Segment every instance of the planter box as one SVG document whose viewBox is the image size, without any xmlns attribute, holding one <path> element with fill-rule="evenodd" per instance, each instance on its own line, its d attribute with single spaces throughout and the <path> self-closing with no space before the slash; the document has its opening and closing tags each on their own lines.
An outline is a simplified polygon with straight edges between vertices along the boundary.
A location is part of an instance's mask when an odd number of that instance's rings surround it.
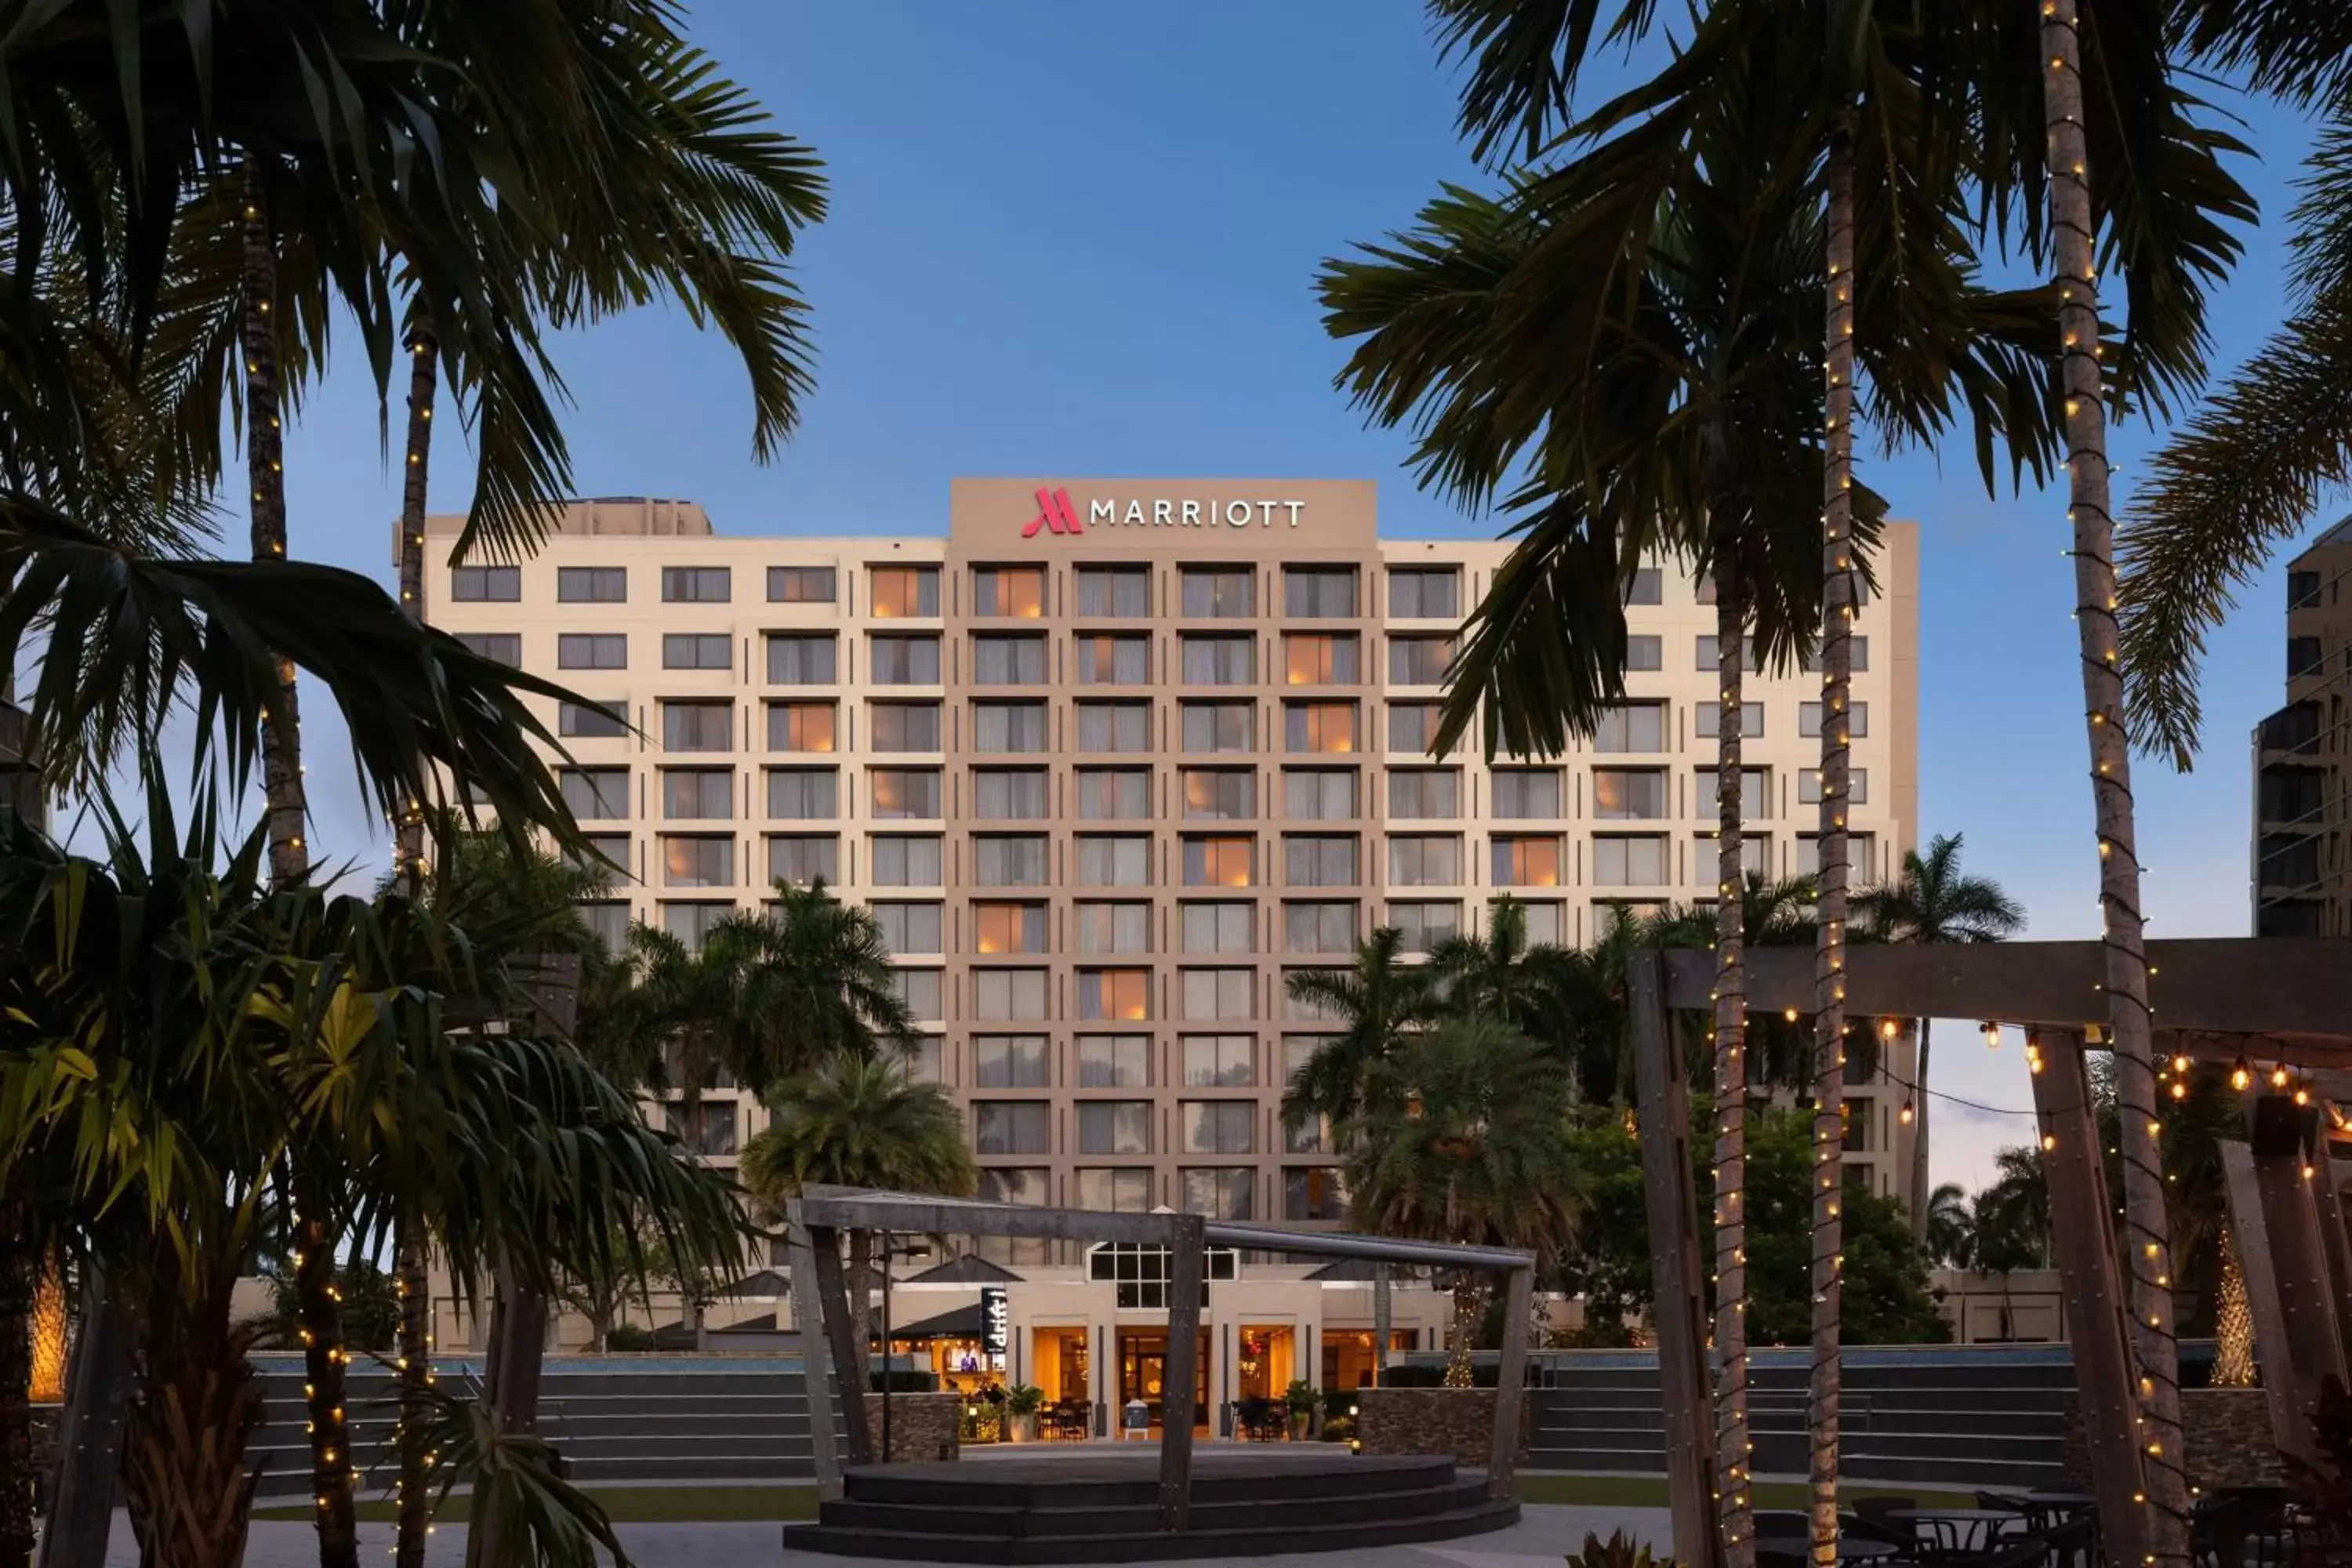
<svg viewBox="0 0 2352 1568">
<path fill-rule="evenodd" d="M 2182 1420 L 2186 1450 L 2186 1470 L 2191 1483 L 2210 1492 L 2221 1488 L 2284 1486 L 2287 1479 L 2275 1446 L 2266 1396 L 2261 1388 L 2204 1388 L 2181 1390 Z M 2063 1459 L 2069 1483 L 2087 1488 L 2090 1480 L 2087 1447 L 2077 1406 L 2070 1401 L 2065 1413 Z"/>
<path fill-rule="evenodd" d="M 1491 1464 L 1496 1389 L 1415 1388 L 1363 1388 L 1354 1391 L 1353 1400 L 1359 1410 L 1357 1430 L 1363 1453 L 1374 1455 L 1446 1454 L 1463 1467 L 1484 1469 Z M 1522 1400 L 1517 1458 L 1526 1458 L 1531 1400 Z"/>
<path fill-rule="evenodd" d="M 887 1457 L 888 1462 L 908 1463 L 957 1459 L 960 1453 L 960 1422 L 964 1401 L 961 1394 L 950 1393 L 891 1393 L 891 1451 Z M 866 1411 L 874 1452 L 879 1455 L 882 1449 L 882 1397 L 878 1391 L 868 1395 Z"/>
</svg>

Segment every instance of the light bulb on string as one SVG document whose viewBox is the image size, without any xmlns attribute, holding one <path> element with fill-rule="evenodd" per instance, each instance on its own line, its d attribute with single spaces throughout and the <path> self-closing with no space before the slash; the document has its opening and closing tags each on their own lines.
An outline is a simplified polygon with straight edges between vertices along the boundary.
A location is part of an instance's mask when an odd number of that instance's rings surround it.
<svg viewBox="0 0 2352 1568">
<path fill-rule="evenodd" d="M 2252 1077 L 2247 1063 L 2242 1056 L 2234 1064 L 2230 1079 L 2232 1089 L 2243 1093 L 2252 1084 Z"/>
<path fill-rule="evenodd" d="M 1980 1024 L 1980 1029 L 1986 1045 L 1989 1049 L 1998 1049 L 2000 1045 L 2000 1025 L 1988 1019 Z"/>
</svg>

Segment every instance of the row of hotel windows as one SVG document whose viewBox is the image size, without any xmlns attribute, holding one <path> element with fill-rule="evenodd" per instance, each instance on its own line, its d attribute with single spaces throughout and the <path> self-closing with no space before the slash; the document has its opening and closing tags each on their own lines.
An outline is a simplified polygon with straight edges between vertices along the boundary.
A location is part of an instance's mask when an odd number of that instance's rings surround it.
<svg viewBox="0 0 2352 1568">
<path fill-rule="evenodd" d="M 971 684 L 982 686 L 1036 686 L 1060 683 L 1065 677 L 1045 635 L 978 633 L 971 635 Z M 1292 633 L 1281 634 L 1282 685 L 1360 685 L 1364 683 L 1360 633 Z M 1260 681 L 1257 634 L 1183 634 L 1177 637 L 1179 684 L 1195 686 L 1255 686 Z M 1070 637 L 1071 677 L 1076 685 L 1141 686 L 1151 684 L 1151 637 L 1146 634 L 1091 633 Z M 835 633 L 764 633 L 766 679 L 770 685 L 837 685 L 841 675 Z M 870 634 L 869 685 L 942 685 L 941 638 L 934 634 Z M 1454 639 L 1444 634 L 1388 635 L 1388 684 L 1399 686 L 1443 686 L 1454 654 Z M 725 632 L 663 633 L 660 667 L 668 670 L 732 671 L 734 637 Z M 567 670 L 621 670 L 629 668 L 627 633 L 559 633 L 556 668 Z M 519 668 L 523 663 L 520 633 L 461 632 L 458 640 L 479 656 Z M 1663 639 L 1655 635 L 1628 637 L 1627 669 L 1653 672 L 1664 668 Z M 1696 638 L 1696 668 L 1703 672 L 1719 669 L 1716 637 Z M 1868 637 L 1853 637 L 1855 671 L 1868 670 Z M 1808 668 L 1818 671 L 1818 653 Z"/>
<path fill-rule="evenodd" d="M 1283 752 L 1347 754 L 1369 749 L 1362 704 L 1346 700 L 1285 699 L 1275 716 L 1247 700 L 1193 700 L 1175 704 L 1160 711 L 1161 734 L 1153 736 L 1154 704 L 1148 700 L 1073 701 L 1068 724 L 1046 700 L 975 700 L 969 704 L 970 744 L 974 752 L 1009 754 L 1073 751 L 1096 753 L 1175 752 L 1189 754 L 1254 754 L 1270 748 L 1274 737 L 1260 731 L 1278 716 Z M 723 700 L 665 700 L 658 703 L 660 740 L 667 752 L 752 751 L 750 708 L 741 710 L 742 735 L 737 739 L 737 705 Z M 869 702 L 867 751 L 940 752 L 964 742 L 964 709 L 952 710 L 953 734 L 942 734 L 950 712 L 941 702 Z M 767 752 L 829 753 L 842 748 L 837 703 L 827 701 L 769 701 L 764 706 Z M 1668 751 L 1667 703 L 1643 700 L 1602 713 L 1589 749 L 1603 754 Z M 557 732 L 566 739 L 626 738 L 631 731 L 624 703 L 562 703 Z M 1437 737 L 1436 703 L 1387 703 L 1388 751 L 1426 753 Z M 1690 703 L 1693 739 L 1714 739 L 1720 731 L 1720 703 Z M 1798 736 L 1819 737 L 1825 708 L 1821 701 L 1798 704 Z M 1766 738 L 1765 703 L 1742 703 L 1743 738 Z M 1844 711 L 1849 739 L 1870 735 L 1869 703 L 1853 701 Z"/>
</svg>

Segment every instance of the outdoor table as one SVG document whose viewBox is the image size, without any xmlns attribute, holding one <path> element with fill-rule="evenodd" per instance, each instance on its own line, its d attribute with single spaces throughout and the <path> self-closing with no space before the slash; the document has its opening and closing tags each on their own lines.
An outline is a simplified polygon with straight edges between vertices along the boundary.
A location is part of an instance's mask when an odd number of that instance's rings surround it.
<svg viewBox="0 0 2352 1568">
<path fill-rule="evenodd" d="M 1857 1538 L 1841 1534 L 1837 1549 L 1839 1559 L 1843 1562 L 1859 1562 L 1877 1560 L 1895 1556 L 1900 1549 L 1888 1542 Z"/>
<path fill-rule="evenodd" d="M 2095 1497 L 2091 1493 L 2074 1490 L 2048 1489 L 2034 1489 L 2021 1494 L 2027 1502 L 2040 1506 L 2056 1509 L 2085 1509 L 2095 1505 Z"/>
<path fill-rule="evenodd" d="M 1890 1510 L 1886 1518 L 1911 1525 L 1923 1538 L 1923 1542 L 1942 1555 L 1960 1555 L 1981 1552 L 1989 1548 L 2004 1525 L 2020 1521 L 2020 1516 L 2005 1510 L 1972 1509 L 1923 1509 Z"/>
</svg>

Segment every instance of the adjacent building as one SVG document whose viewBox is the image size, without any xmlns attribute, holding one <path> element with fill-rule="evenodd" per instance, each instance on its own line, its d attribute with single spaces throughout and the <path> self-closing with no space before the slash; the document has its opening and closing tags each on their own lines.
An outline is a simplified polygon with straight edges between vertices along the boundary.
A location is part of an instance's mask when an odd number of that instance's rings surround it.
<svg viewBox="0 0 2352 1568">
<path fill-rule="evenodd" d="M 2347 744 L 2347 693 L 2352 693 L 2352 598 L 2343 592 L 2352 567 L 2352 521 L 2327 530 L 2287 568 L 2286 705 L 2260 723 L 2253 736 L 2256 816 L 2252 884 L 2254 935 L 2352 935 L 2352 834 L 2347 834 L 2347 767 L 2352 767 L 2352 745 Z"/>
<path fill-rule="evenodd" d="M 1633 584 L 1630 696 L 1591 742 L 1557 761 L 1428 755 L 1454 634 L 1508 552 L 1498 542 L 1382 539 L 1370 481 L 958 479 L 940 538 L 724 535 L 689 501 L 600 499 L 565 508 L 542 552 L 521 565 L 436 566 L 427 585 L 429 618 L 488 654 L 559 680 L 589 700 L 546 715 L 570 752 L 562 789 L 583 826 L 628 875 L 591 914 L 609 939 L 642 920 L 692 942 L 779 882 L 816 879 L 874 910 L 896 955 L 901 992 L 925 1031 L 920 1069 L 954 1092 L 992 1197 L 1111 1209 L 1191 1208 L 1226 1217 L 1314 1224 L 1339 1220 L 1344 1202 L 1328 1130 L 1282 1126 L 1281 1089 L 1333 1025 L 1287 994 L 1292 973 L 1341 964 L 1374 926 L 1397 927 L 1415 952 L 1486 925 L 1499 897 L 1520 900 L 1536 940 L 1586 944 L 1628 911 L 1712 900 L 1716 633 L 1706 586 L 1650 566 Z M 1885 875 L 1916 841 L 1916 537 L 1893 524 L 1854 638 L 1853 859 L 1858 882 Z M 1780 878 L 1814 868 L 1819 676 L 1750 677 L 1744 721 L 1749 867 Z M 1855 1074 L 1848 1156 L 1856 1180 L 1908 1196 L 1907 1038 L 1887 1075 Z M 730 1158 L 763 1119 L 755 1098 L 719 1084 L 683 1131 L 714 1159 Z"/>
</svg>

